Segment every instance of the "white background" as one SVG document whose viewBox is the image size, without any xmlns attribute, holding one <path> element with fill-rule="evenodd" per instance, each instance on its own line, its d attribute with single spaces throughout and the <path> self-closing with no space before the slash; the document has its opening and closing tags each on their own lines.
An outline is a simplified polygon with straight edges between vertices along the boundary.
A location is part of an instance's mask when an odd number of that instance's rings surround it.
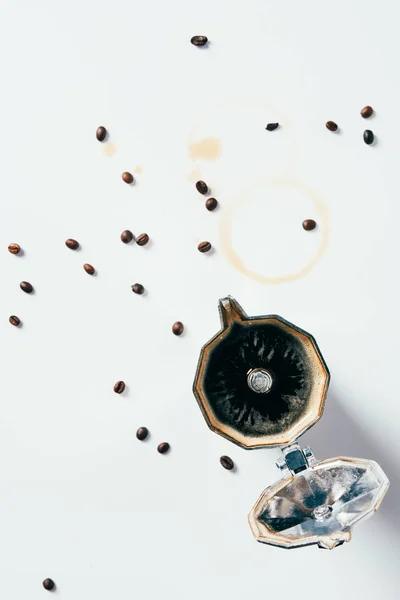
<svg viewBox="0 0 400 600">
<path fill-rule="evenodd" d="M 249 598 L 345 599 L 361 598 L 391 600 L 398 597 L 399 407 L 399 132 L 400 122 L 398 10 L 395 2 L 341 1 L 335 3 L 259 0 L 139 2 L 135 0 L 96 1 L 2 0 L 0 17 L 1 93 L 0 259 L 1 263 L 0 534 L 0 597 L 9 600 L 35 600 L 49 597 L 40 582 L 48 576 L 58 585 L 55 596 L 63 600 Z M 301 441 L 311 444 L 318 459 L 344 454 L 378 460 L 393 484 L 376 516 L 353 531 L 353 542 L 330 552 L 311 547 L 290 552 L 255 543 L 246 516 L 262 489 L 279 478 L 274 464 L 278 450 L 246 452 L 209 431 L 190 391 L 200 348 L 219 328 L 217 299 L 228 294 L 235 296 L 249 314 L 277 313 L 314 334 L 330 368 L 332 381 L 324 417 Z M 304 276 L 285 283 L 266 284 L 245 275 L 229 262 L 224 234 L 230 213 L 234 250 L 248 268 L 265 277 L 278 277 L 299 271 L 313 258 L 322 238 L 329 244 L 317 264 Z M 217 139 L 222 151 L 218 159 L 190 161 L 188 143 L 209 136 Z M 190 178 L 194 168 L 209 184 L 221 210 L 208 213 Z M 125 228 L 150 234 L 149 246 L 123 245 L 118 236 Z M 206 34 L 212 42 L 206 50 L 195 48 L 188 42 L 194 34 Z M 94 137 L 100 123 L 110 130 L 108 151 Z M 220 454 L 229 454 L 237 465 L 237 472 L 224 471 L 219 463 Z M 141 168 L 135 187 L 124 184 L 119 174 Z M 378 143 L 366 147 L 361 136 L 366 127 L 374 129 Z M 202 256 L 196 248 L 200 240 L 211 240 L 216 252 Z M 187 327 L 181 339 L 171 335 L 171 324 L 179 318 Z M 302 231 L 301 220 L 315 217 L 320 227 L 313 233 Z M 144 444 L 135 439 L 136 428 L 147 425 L 152 435 Z M 377 110 L 373 119 L 364 122 L 358 111 L 367 103 Z M 74 253 L 63 245 L 68 236 L 79 240 L 82 250 Z M 114 395 L 113 384 L 120 378 L 128 383 L 125 395 Z M 144 284 L 148 294 L 136 297 L 129 288 L 134 281 Z M 155 447 L 164 439 L 172 444 L 170 454 L 159 456 Z M 318 196 L 326 214 L 322 223 L 309 194 Z M 19 242 L 25 255 L 16 257 L 7 252 L 9 242 Z M 21 280 L 33 282 L 35 293 L 27 296 L 18 288 Z M 323 126 L 329 118 L 339 123 L 341 133 L 333 134 Z M 24 323 L 18 330 L 8 323 L 9 314 L 17 314 Z M 86 261 L 96 266 L 97 276 L 89 277 L 81 266 Z M 280 121 L 281 128 L 271 133 L 264 129 L 269 121 Z"/>
</svg>

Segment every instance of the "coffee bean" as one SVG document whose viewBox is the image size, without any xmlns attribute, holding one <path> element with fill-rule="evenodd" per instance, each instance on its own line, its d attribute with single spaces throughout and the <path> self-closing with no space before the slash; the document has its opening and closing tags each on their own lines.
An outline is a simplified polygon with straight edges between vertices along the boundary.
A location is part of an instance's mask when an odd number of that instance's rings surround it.
<svg viewBox="0 0 400 600">
<path fill-rule="evenodd" d="M 220 462 L 224 469 L 231 470 L 234 468 L 234 463 L 230 457 L 224 455 L 220 457 Z"/>
<path fill-rule="evenodd" d="M 201 180 L 196 182 L 196 188 L 199 193 L 205 195 L 203 194 L 207 194 L 208 190 L 208 188 L 207 184 L 203 181 L 202 182 Z"/>
<path fill-rule="evenodd" d="M 212 198 L 208 198 L 205 204 L 206 207 L 208 211 L 212 211 L 216 209 L 218 205 L 218 201 L 215 198 L 211 197 Z"/>
<path fill-rule="evenodd" d="M 120 236 L 123 243 L 127 244 L 131 242 L 134 238 L 133 234 L 132 232 L 128 230 L 124 230 L 121 234 L 121 236 Z"/>
<path fill-rule="evenodd" d="M 266 127 L 266 130 L 271 131 L 273 131 L 278 128 L 279 124 L 280 123 L 268 123 Z"/>
<path fill-rule="evenodd" d="M 304 230 L 309 231 L 313 230 L 316 226 L 316 222 L 315 221 L 311 219 L 306 219 L 308 220 L 304 220 L 302 224 Z"/>
<path fill-rule="evenodd" d="M 137 283 L 136 283 L 130 287 L 135 294 L 139 294 L 140 295 L 144 293 L 145 289 L 141 284 Z"/>
<path fill-rule="evenodd" d="M 23 281 L 20 284 L 20 288 L 26 293 L 30 294 L 33 290 L 33 287 L 29 282 Z"/>
<path fill-rule="evenodd" d="M 137 439 L 141 441 L 145 440 L 148 436 L 148 429 L 145 427 L 141 427 L 137 430 L 136 435 Z"/>
<path fill-rule="evenodd" d="M 169 451 L 170 447 L 169 443 L 165 442 L 163 442 L 158 445 L 157 450 L 160 454 L 163 454 Z"/>
<path fill-rule="evenodd" d="M 371 106 L 367 105 L 360 111 L 360 113 L 363 118 L 367 118 L 371 117 L 374 112 L 373 108 Z"/>
<path fill-rule="evenodd" d="M 125 382 L 123 381 L 117 381 L 114 386 L 114 388 L 113 388 L 115 393 L 119 394 L 123 393 L 126 387 Z"/>
<path fill-rule="evenodd" d="M 149 240 L 149 236 L 145 233 L 141 233 L 143 234 L 139 234 L 136 238 L 136 242 L 139 246 L 143 246 L 147 244 Z"/>
<path fill-rule="evenodd" d="M 178 321 L 174 323 L 172 327 L 172 331 L 175 335 L 179 336 L 183 333 L 184 329 L 184 326 L 182 322 Z"/>
<path fill-rule="evenodd" d="M 107 131 L 105 127 L 101 126 L 99 126 L 96 131 L 96 136 L 97 140 L 101 142 L 104 141 L 107 135 Z"/>
<path fill-rule="evenodd" d="M 370 130 L 365 130 L 363 135 L 364 141 L 368 146 L 374 142 L 374 133 Z"/>
<path fill-rule="evenodd" d="M 191 37 L 191 43 L 196 46 L 204 46 L 207 44 L 208 40 L 209 39 L 205 36 L 198 35 Z"/>
<path fill-rule="evenodd" d="M 55 586 L 55 584 L 53 580 L 49 578 L 48 578 L 44 580 L 42 584 L 45 589 L 49 591 L 50 591 L 54 590 Z"/>
<path fill-rule="evenodd" d="M 331 131 L 334 132 L 338 130 L 338 126 L 335 122 L 331 121 L 328 121 L 326 124 L 326 128 Z"/>
<path fill-rule="evenodd" d="M 20 319 L 16 316 L 15 315 L 11 315 L 9 318 L 9 322 L 14 326 L 18 326 L 20 323 Z"/>
<path fill-rule="evenodd" d="M 10 243 L 8 247 L 9 252 L 15 255 L 19 253 L 21 249 L 19 245 L 16 243 Z"/>
<path fill-rule="evenodd" d="M 124 172 L 122 175 L 122 178 L 124 182 L 128 184 L 132 184 L 134 180 L 134 178 L 132 174 L 128 172 Z"/>
<path fill-rule="evenodd" d="M 210 243 L 207 241 L 203 241 L 198 244 L 198 248 L 199 252 L 204 253 L 208 252 L 211 248 L 212 247 Z"/>
<path fill-rule="evenodd" d="M 77 250 L 79 247 L 79 242 L 75 240 L 70 238 L 65 241 L 66 246 L 70 249 L 75 250 Z"/>
<path fill-rule="evenodd" d="M 95 272 L 95 268 L 91 265 L 87 263 L 86 262 L 83 266 L 84 269 L 88 274 L 93 275 Z"/>
</svg>

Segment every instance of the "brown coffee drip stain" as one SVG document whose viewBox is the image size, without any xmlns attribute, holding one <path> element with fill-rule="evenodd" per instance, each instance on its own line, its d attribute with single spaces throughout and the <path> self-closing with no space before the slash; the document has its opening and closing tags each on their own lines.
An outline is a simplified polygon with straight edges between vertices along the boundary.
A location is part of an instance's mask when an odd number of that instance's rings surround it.
<svg viewBox="0 0 400 600">
<path fill-rule="evenodd" d="M 194 161 L 199 159 L 212 161 L 218 159 L 221 154 L 221 143 L 219 139 L 215 137 L 205 137 L 196 142 L 191 142 L 188 144 L 189 154 L 189 158 Z"/>
<path fill-rule="evenodd" d="M 249 190 L 245 190 L 238 196 L 234 200 L 230 206 L 227 206 L 221 217 L 219 224 L 219 228 L 221 247 L 232 266 L 241 273 L 254 280 L 264 284 L 276 284 L 294 281 L 306 276 L 316 265 L 327 248 L 329 243 L 329 215 L 327 207 L 324 203 L 313 190 L 307 188 L 300 183 L 284 177 L 262 180 L 256 184 Z M 243 262 L 232 246 L 232 223 L 234 214 L 240 205 L 244 203 L 253 189 L 257 188 L 264 183 L 268 183 L 289 186 L 301 192 L 312 200 L 314 210 L 318 218 L 318 227 L 322 234 L 319 246 L 313 258 L 301 269 L 291 274 L 281 276 L 269 277 L 248 268 Z"/>
<path fill-rule="evenodd" d="M 201 171 L 199 167 L 197 166 L 195 166 L 190 172 L 188 175 L 188 179 L 191 181 L 195 182 L 202 179 L 201 175 Z"/>
<path fill-rule="evenodd" d="M 115 143 L 110 142 L 107 142 L 103 143 L 103 149 L 105 154 L 110 157 L 114 156 L 117 150 L 116 145 Z"/>
<path fill-rule="evenodd" d="M 142 174 L 143 172 L 143 167 L 142 167 L 138 165 L 138 166 L 135 167 L 134 172 L 138 174 Z"/>
</svg>

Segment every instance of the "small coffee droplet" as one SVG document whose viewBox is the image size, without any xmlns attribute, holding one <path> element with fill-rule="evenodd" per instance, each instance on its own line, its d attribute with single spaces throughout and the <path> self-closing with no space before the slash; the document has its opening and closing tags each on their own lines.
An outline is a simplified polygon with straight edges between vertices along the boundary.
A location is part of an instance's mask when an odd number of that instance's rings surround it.
<svg viewBox="0 0 400 600">
<path fill-rule="evenodd" d="M 30 294 L 33 290 L 33 287 L 29 282 L 23 281 L 20 284 L 20 288 L 26 293 Z"/>
<path fill-rule="evenodd" d="M 374 142 L 374 133 L 370 130 L 365 130 L 363 135 L 364 141 L 368 146 Z"/>
<path fill-rule="evenodd" d="M 134 238 L 133 233 L 129 230 L 124 230 L 121 234 L 121 239 L 123 243 L 127 244 L 131 242 Z"/>
<path fill-rule="evenodd" d="M 145 440 L 148 436 L 148 429 L 145 427 L 141 427 L 137 430 L 136 435 L 137 439 L 141 441 Z"/>
<path fill-rule="evenodd" d="M 163 454 L 167 452 L 170 448 L 170 447 L 169 443 L 165 442 L 163 442 L 158 445 L 157 449 L 160 454 Z"/>
<path fill-rule="evenodd" d="M 234 464 L 231 458 L 225 455 L 220 457 L 220 462 L 223 467 L 228 470 L 232 470 L 234 466 Z"/>
<path fill-rule="evenodd" d="M 9 318 L 9 322 L 14 326 L 18 326 L 20 323 L 20 319 L 16 316 L 15 315 L 11 315 Z"/>
<path fill-rule="evenodd" d="M 203 241 L 198 244 L 198 248 L 199 252 L 204 253 L 208 252 L 211 248 L 212 247 L 210 243 L 207 241 Z"/>
<path fill-rule="evenodd" d="M 149 236 L 145 233 L 141 233 L 143 234 L 139 234 L 136 238 L 136 242 L 139 246 L 143 246 L 147 244 L 149 240 Z"/>
<path fill-rule="evenodd" d="M 137 283 L 135 283 L 135 284 L 131 286 L 132 290 L 135 294 L 139 294 L 140 295 L 144 293 L 145 289 L 141 284 Z"/>
<path fill-rule="evenodd" d="M 313 230 L 316 226 L 316 222 L 315 221 L 311 219 L 306 219 L 308 220 L 304 220 L 302 224 L 304 230 L 309 231 Z"/>
<path fill-rule="evenodd" d="M 338 126 L 335 122 L 331 121 L 328 121 L 326 124 L 326 128 L 331 131 L 334 132 L 338 130 Z"/>
<path fill-rule="evenodd" d="M 93 275 L 95 272 L 95 270 L 93 266 L 87 263 L 86 262 L 83 266 L 84 269 L 88 274 Z"/>
<path fill-rule="evenodd" d="M 134 178 L 132 174 L 128 172 L 124 172 L 122 175 L 122 178 L 124 182 L 128 184 L 132 184 L 134 180 Z"/>
<path fill-rule="evenodd" d="M 8 247 L 9 252 L 15 255 L 19 253 L 21 249 L 19 245 L 16 243 L 11 243 Z"/>
<path fill-rule="evenodd" d="M 201 180 L 196 182 L 196 188 L 199 193 L 205 195 L 203 194 L 207 194 L 208 190 L 208 188 L 207 184 L 203 181 L 202 182 Z"/>
<path fill-rule="evenodd" d="M 115 393 L 119 394 L 123 393 L 126 387 L 125 382 L 123 381 L 117 381 L 114 386 L 114 388 L 113 388 Z"/>
<path fill-rule="evenodd" d="M 373 108 L 371 106 L 367 105 L 360 111 L 360 113 L 363 118 L 367 118 L 371 117 L 374 112 Z"/>
<path fill-rule="evenodd" d="M 208 40 L 207 36 L 197 35 L 191 38 L 191 43 L 196 46 L 204 46 L 207 44 Z"/>
<path fill-rule="evenodd" d="M 176 335 L 178 336 L 182 334 L 184 330 L 184 326 L 182 322 L 178 321 L 174 323 L 172 327 L 172 332 Z"/>
<path fill-rule="evenodd" d="M 66 246 L 70 249 L 75 250 L 77 250 L 79 247 L 79 242 L 75 240 L 70 238 L 65 241 Z"/>
<path fill-rule="evenodd" d="M 55 584 L 53 580 L 49 578 L 48 578 L 44 580 L 42 584 L 45 589 L 49 591 L 50 591 L 54 590 L 55 586 Z"/>
<path fill-rule="evenodd" d="M 273 131 L 278 128 L 279 124 L 280 123 L 268 123 L 266 127 L 266 130 L 271 131 Z"/>
<path fill-rule="evenodd" d="M 218 204 L 218 202 L 215 198 L 211 197 L 212 198 L 208 198 L 205 204 L 206 207 L 208 211 L 213 211 L 217 208 Z"/>
<path fill-rule="evenodd" d="M 107 131 L 105 127 L 101 126 L 99 126 L 96 131 L 96 136 L 97 140 L 101 142 L 104 141 L 107 135 Z"/>
</svg>

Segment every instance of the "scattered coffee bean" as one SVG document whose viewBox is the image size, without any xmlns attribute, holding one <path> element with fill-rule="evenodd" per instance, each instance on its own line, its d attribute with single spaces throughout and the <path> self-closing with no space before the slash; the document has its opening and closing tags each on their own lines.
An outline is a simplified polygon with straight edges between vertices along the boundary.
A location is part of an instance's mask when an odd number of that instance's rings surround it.
<svg viewBox="0 0 400 600">
<path fill-rule="evenodd" d="M 203 194 L 207 194 L 208 190 L 208 188 L 207 184 L 203 181 L 202 182 L 201 180 L 196 182 L 196 188 L 199 193 L 205 195 Z"/>
<path fill-rule="evenodd" d="M 368 146 L 374 142 L 374 133 L 370 130 L 365 130 L 363 135 L 364 141 Z"/>
<path fill-rule="evenodd" d="M 20 284 L 20 288 L 26 293 L 30 294 L 33 290 L 33 287 L 29 282 L 23 281 Z"/>
<path fill-rule="evenodd" d="M 123 243 L 127 244 L 131 242 L 134 238 L 133 234 L 132 232 L 128 230 L 124 230 L 121 234 L 121 236 L 120 236 Z"/>
<path fill-rule="evenodd" d="M 50 591 L 54 590 L 55 586 L 55 584 L 53 580 L 49 578 L 48 578 L 44 580 L 42 584 L 45 589 L 49 591 Z"/>
<path fill-rule="evenodd" d="M 141 233 L 143 234 L 139 234 L 136 238 L 136 242 L 139 246 L 143 246 L 147 244 L 149 240 L 149 236 L 145 233 Z"/>
<path fill-rule="evenodd" d="M 367 118 L 371 117 L 374 112 L 373 108 L 371 106 L 367 105 L 360 111 L 360 113 L 363 118 Z"/>
<path fill-rule="evenodd" d="M 119 394 L 123 393 L 126 387 L 125 382 L 123 381 L 117 381 L 114 386 L 114 388 L 113 388 L 115 393 Z"/>
<path fill-rule="evenodd" d="M 199 252 L 204 253 L 208 252 L 211 248 L 212 247 L 210 243 L 207 241 L 203 241 L 198 244 L 198 248 Z"/>
<path fill-rule="evenodd" d="M 101 142 L 104 141 L 107 135 L 107 131 L 105 127 L 101 126 L 99 126 L 96 131 L 96 136 L 97 140 Z"/>
<path fill-rule="evenodd" d="M 79 242 L 75 240 L 70 238 L 65 241 L 66 246 L 70 249 L 75 250 L 77 250 L 79 247 Z"/>
<path fill-rule="evenodd" d="M 18 326 L 20 323 L 20 319 L 16 316 L 15 315 L 11 315 L 9 318 L 9 322 L 14 326 Z"/>
<path fill-rule="evenodd" d="M 206 207 L 208 211 L 212 211 L 216 209 L 218 205 L 218 201 L 215 198 L 211 197 L 212 198 L 208 198 L 205 204 Z"/>
<path fill-rule="evenodd" d="M 338 130 L 338 126 L 335 122 L 331 121 L 328 121 L 326 124 L 326 128 L 331 131 L 334 132 Z"/>
<path fill-rule="evenodd" d="M 137 430 L 136 435 L 137 439 L 141 441 L 144 441 L 148 436 L 148 429 L 145 427 L 141 427 Z"/>
<path fill-rule="evenodd" d="M 279 127 L 279 123 L 268 123 L 266 127 L 266 130 L 271 131 L 273 131 Z"/>
<path fill-rule="evenodd" d="M 15 255 L 19 253 L 21 249 L 19 245 L 16 243 L 11 243 L 8 247 L 8 249 L 10 253 Z"/>
<path fill-rule="evenodd" d="M 91 265 L 87 263 L 86 262 L 83 266 L 84 269 L 88 274 L 93 275 L 95 272 L 95 268 Z"/>
<path fill-rule="evenodd" d="M 122 178 L 124 182 L 128 184 L 132 184 L 134 180 L 134 178 L 132 174 L 128 172 L 124 172 L 122 175 Z"/>
<path fill-rule="evenodd" d="M 132 290 L 135 294 L 139 294 L 140 295 L 144 293 L 145 289 L 141 284 L 137 283 L 135 283 L 135 284 L 131 286 Z"/>
<path fill-rule="evenodd" d="M 208 40 L 209 39 L 205 36 L 198 35 L 191 37 L 191 43 L 196 46 L 204 46 L 207 44 Z"/>
<path fill-rule="evenodd" d="M 160 454 L 163 454 L 169 451 L 170 447 L 169 443 L 165 442 L 163 442 L 158 445 L 157 450 Z"/>
<path fill-rule="evenodd" d="M 174 323 L 172 327 L 172 331 L 176 336 L 180 336 L 183 332 L 184 330 L 184 326 L 182 322 L 178 321 Z"/>
<path fill-rule="evenodd" d="M 316 226 L 316 222 L 315 221 L 311 219 L 306 219 L 308 220 L 304 220 L 302 224 L 304 230 L 309 231 L 313 230 Z"/>
<path fill-rule="evenodd" d="M 234 463 L 230 457 L 224 455 L 220 457 L 220 462 L 224 469 L 231 470 L 234 468 Z"/>
</svg>

